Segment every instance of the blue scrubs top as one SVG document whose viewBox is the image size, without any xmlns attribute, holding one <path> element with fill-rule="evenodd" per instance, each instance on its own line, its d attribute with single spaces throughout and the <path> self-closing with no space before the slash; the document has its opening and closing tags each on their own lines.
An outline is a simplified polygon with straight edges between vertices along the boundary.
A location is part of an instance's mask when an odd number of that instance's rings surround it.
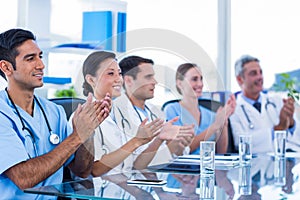
<svg viewBox="0 0 300 200">
<path fill-rule="evenodd" d="M 179 120 L 172 124 L 181 126 L 184 125 L 195 124 L 194 128 L 195 134 L 195 135 L 199 135 L 201 133 L 206 129 L 214 122 L 215 118 L 215 113 L 208 109 L 204 107 L 200 106 L 199 107 L 201 113 L 201 117 L 200 126 L 191 114 L 177 102 L 175 102 L 167 105 L 164 110 L 166 115 L 166 120 L 170 120 L 177 116 L 179 116 Z M 171 188 L 179 188 L 181 187 L 181 183 L 175 179 L 172 175 L 169 175 L 167 181 L 167 186 Z M 197 148 L 197 149 L 192 152 L 190 153 L 200 155 L 200 147 Z M 208 140 L 210 140 L 214 141 L 216 135 L 212 135 Z"/>
<path fill-rule="evenodd" d="M 198 125 L 196 121 L 192 115 L 184 108 L 178 103 L 180 102 L 175 102 L 167 105 L 164 110 L 166 115 L 166 120 L 170 120 L 177 116 L 179 116 L 179 120 L 173 124 L 182 126 L 183 125 L 195 124 L 194 128 L 195 130 L 195 135 L 199 135 L 201 133 L 206 129 L 214 122 L 215 118 L 215 113 L 208 109 L 204 107 L 200 106 L 199 107 L 201 114 L 201 118 L 200 125 Z M 200 152 L 200 148 L 199 148 L 192 152 L 190 153 L 192 154 L 199 154 Z M 216 136 L 212 135 L 208 140 L 214 140 Z"/>
<path fill-rule="evenodd" d="M 23 162 L 31 158 L 42 155 L 49 152 L 54 149 L 57 145 L 53 145 L 49 140 L 50 133 L 40 107 L 35 101 L 34 106 L 34 112 L 33 117 L 16 105 L 26 127 L 31 130 L 32 134 L 36 140 L 34 142 L 29 132 L 25 130 L 22 130 L 22 124 L 13 106 L 9 100 L 6 92 L 4 90 L 0 92 L 0 141 L 0 199 L 56 199 L 56 197 L 42 195 L 28 194 L 19 189 L 9 178 L 4 175 L 4 172 L 11 167 L 21 162 Z M 67 120 L 65 112 L 62 106 L 59 106 L 41 97 L 37 97 L 37 98 L 45 112 L 48 121 L 53 132 L 59 135 L 60 139 L 60 142 L 67 138 L 72 133 L 72 129 Z M 36 187 L 61 183 L 63 176 L 63 166 L 59 170 L 43 181 L 39 183 Z M 73 155 L 71 157 L 65 165 L 66 165 L 73 159 Z M 35 143 L 36 148 L 34 148 L 34 143 Z"/>
</svg>

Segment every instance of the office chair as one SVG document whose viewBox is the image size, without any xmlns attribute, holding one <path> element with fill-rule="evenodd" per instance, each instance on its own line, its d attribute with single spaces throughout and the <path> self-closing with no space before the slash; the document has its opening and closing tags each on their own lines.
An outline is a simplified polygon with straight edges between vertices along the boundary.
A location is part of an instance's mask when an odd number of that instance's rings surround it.
<svg viewBox="0 0 300 200">
<path fill-rule="evenodd" d="M 214 112 L 216 112 L 220 106 L 225 106 L 222 103 L 214 100 L 208 99 L 198 99 L 198 104 Z M 239 151 L 235 149 L 234 142 L 230 120 L 228 122 L 228 142 L 227 153 L 236 153 Z M 165 108 L 168 104 L 172 103 L 181 101 L 179 100 L 181 99 L 173 99 L 175 100 L 170 100 L 166 102 L 162 105 L 161 109 L 163 112 Z"/>
<path fill-rule="evenodd" d="M 217 110 L 220 106 L 224 106 L 225 105 L 220 102 L 214 100 L 206 99 L 198 99 L 198 104 L 214 112 L 218 111 Z M 162 105 L 161 110 L 164 111 L 165 107 L 169 104 L 171 103 L 178 102 L 181 100 L 179 99 L 174 99 L 176 100 L 171 100 L 166 102 Z"/>
<path fill-rule="evenodd" d="M 64 97 L 62 98 L 54 98 L 48 99 L 51 101 L 59 105 L 63 106 L 64 109 L 68 120 L 73 112 L 75 111 L 78 106 L 78 104 L 84 104 L 85 102 L 85 100 L 83 99 L 71 97 Z"/>
</svg>

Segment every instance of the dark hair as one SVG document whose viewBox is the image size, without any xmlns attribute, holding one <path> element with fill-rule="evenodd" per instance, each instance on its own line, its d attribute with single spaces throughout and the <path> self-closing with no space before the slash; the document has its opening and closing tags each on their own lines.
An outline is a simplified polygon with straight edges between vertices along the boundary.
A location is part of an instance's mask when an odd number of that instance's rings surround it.
<svg viewBox="0 0 300 200">
<path fill-rule="evenodd" d="M 135 80 L 138 72 L 139 72 L 139 68 L 137 66 L 143 63 L 149 63 L 153 65 L 155 65 L 154 64 L 153 60 L 137 56 L 128 56 L 120 61 L 119 64 L 120 68 L 122 72 L 123 76 L 125 75 L 132 76 Z"/>
<path fill-rule="evenodd" d="M 248 55 L 242 55 L 235 63 L 235 74 L 236 76 L 243 75 L 244 71 L 243 66 L 244 68 L 244 65 L 248 63 L 253 61 L 258 62 L 260 62 L 258 58 Z"/>
<path fill-rule="evenodd" d="M 85 76 L 88 74 L 93 75 L 91 76 L 96 76 L 96 74 L 97 70 L 102 66 L 100 66 L 102 62 L 109 58 L 111 58 L 115 59 L 116 57 L 116 55 L 115 54 L 111 52 L 101 51 L 97 51 L 92 53 L 84 60 L 83 67 L 82 71 L 84 79 L 83 86 L 83 94 L 87 97 L 89 92 L 94 93 L 93 89 L 89 83 L 85 80 Z"/>
<path fill-rule="evenodd" d="M 197 65 L 193 63 L 183 63 L 185 64 L 181 64 L 177 69 L 176 74 L 176 78 L 174 79 L 179 80 L 184 80 L 184 77 L 188 70 L 192 68 L 197 68 Z M 179 94 L 182 94 L 180 89 L 177 85 L 176 83 L 176 88 Z"/>
<path fill-rule="evenodd" d="M 12 57 L 8 50 L 5 48 L 0 46 L 0 60 L 4 60 L 10 63 L 14 62 L 13 61 Z M 5 75 L 3 71 L 1 69 L 0 71 L 0 75 L 6 80 L 7 80 Z"/>
<path fill-rule="evenodd" d="M 27 30 L 19 29 L 11 29 L 9 30 L 4 32 L 0 34 L 0 46 L 8 50 L 9 54 L 12 56 L 12 60 L 11 63 L 14 69 L 16 69 L 15 59 L 19 54 L 18 50 L 17 52 L 17 47 L 19 47 L 24 42 L 28 40 L 36 40 L 36 39 L 33 33 Z"/>
</svg>

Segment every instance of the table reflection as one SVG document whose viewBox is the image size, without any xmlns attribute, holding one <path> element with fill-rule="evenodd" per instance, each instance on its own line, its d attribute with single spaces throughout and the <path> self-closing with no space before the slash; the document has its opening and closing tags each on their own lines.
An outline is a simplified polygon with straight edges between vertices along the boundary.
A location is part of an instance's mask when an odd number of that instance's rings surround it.
<svg viewBox="0 0 300 200">
<path fill-rule="evenodd" d="M 237 169 L 226 171 L 222 171 L 218 173 L 216 179 L 217 185 L 225 191 L 229 199 L 270 199 L 270 194 L 276 197 L 280 198 L 291 195 L 290 196 L 294 195 L 297 191 L 293 191 L 293 185 L 295 179 L 293 173 L 293 169 L 296 164 L 296 158 L 289 158 L 275 159 L 274 157 L 266 155 L 261 155 L 256 158 L 252 159 L 250 166 L 246 165 L 241 166 Z"/>
<path fill-rule="evenodd" d="M 129 173 L 123 173 L 69 182 L 61 184 L 36 188 L 25 189 L 25 192 L 58 196 L 83 199 L 102 199 L 106 198 L 115 199 L 141 199 L 145 200 L 150 199 L 170 199 L 174 200 L 181 199 L 200 199 L 200 174 L 195 173 L 157 172 L 146 170 L 144 171 L 133 171 Z M 299 165 L 295 167 L 296 159 L 292 158 L 288 158 L 283 162 L 277 161 L 271 156 L 264 155 L 253 159 L 250 165 L 246 165 L 226 170 L 215 170 L 215 186 L 216 190 L 215 199 L 275 199 L 300 195 L 298 189 L 292 185 L 299 184 L 296 178 L 300 169 Z M 173 176 L 181 185 L 173 188 L 167 185 L 162 186 L 154 185 L 128 185 L 126 180 L 133 179 L 146 179 L 151 180 L 162 179 L 167 180 L 167 176 Z M 278 165 L 285 163 L 285 173 L 280 173 L 284 175 L 285 184 L 279 186 L 275 184 L 276 171 Z M 219 191 L 224 191 L 223 193 Z"/>
</svg>

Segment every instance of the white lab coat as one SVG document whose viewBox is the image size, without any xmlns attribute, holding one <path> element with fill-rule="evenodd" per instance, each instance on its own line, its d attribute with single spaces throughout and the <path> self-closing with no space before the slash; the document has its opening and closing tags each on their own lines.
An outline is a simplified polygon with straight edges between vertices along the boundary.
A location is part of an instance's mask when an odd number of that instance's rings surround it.
<svg viewBox="0 0 300 200">
<path fill-rule="evenodd" d="M 239 135 L 246 134 L 252 135 L 252 153 L 264 153 L 273 151 L 272 134 L 273 127 L 279 123 L 279 114 L 283 104 L 282 98 L 277 96 L 271 96 L 267 94 L 261 93 L 262 100 L 261 103 L 261 112 L 258 112 L 254 107 L 254 106 L 245 101 L 241 96 L 241 94 L 238 95 L 236 100 L 237 104 L 234 114 L 230 118 L 235 146 L 238 150 L 238 139 Z M 268 103 L 267 104 L 267 99 L 276 105 L 275 107 Z M 250 128 L 250 124 L 253 124 L 253 129 Z M 288 138 L 292 137 L 291 133 L 289 133 Z M 246 112 L 250 121 L 250 123 L 247 119 Z M 245 111 L 241 108 L 243 104 Z"/>
<path fill-rule="evenodd" d="M 141 123 L 139 116 L 144 120 L 146 118 L 144 114 L 138 110 L 136 111 L 127 96 L 123 93 L 122 95 L 114 100 L 114 106 L 115 104 L 117 108 L 115 111 L 116 120 L 119 127 L 122 127 L 128 138 L 131 138 L 135 136 L 137 132 L 138 128 L 138 127 Z M 166 163 L 173 159 L 172 155 L 169 149 L 165 143 L 163 143 L 158 150 L 155 156 L 149 165 L 152 165 Z M 154 121 L 156 115 L 156 117 L 163 119 L 165 118 L 163 112 L 153 105 L 148 103 L 146 103 L 147 107 L 151 110 L 152 114 L 146 109 L 148 113 L 148 115 L 151 116 L 151 114 Z M 136 150 L 135 155 L 139 154 L 148 147 L 149 142 L 148 144 L 144 145 Z M 152 119 L 149 116 L 149 121 L 153 120 Z M 122 122 L 123 120 L 124 127 L 122 126 Z M 139 112 L 139 115 L 136 113 Z M 155 115 L 154 117 L 153 114 Z"/>
<path fill-rule="evenodd" d="M 99 127 L 95 129 L 94 141 L 95 149 L 95 161 L 100 160 L 102 156 L 106 153 L 110 153 L 117 150 L 126 143 L 130 140 L 123 132 L 121 128 L 116 124 L 112 117 L 112 113 L 110 113 L 110 115 L 101 123 Z M 121 163 L 108 172 L 108 174 L 112 174 L 124 172 L 128 172 L 132 170 L 134 159 L 133 155 L 131 154 Z M 103 143 L 100 129 L 102 130 L 102 133 L 104 141 Z M 112 112 L 115 112 L 115 108 L 113 104 Z"/>
</svg>

